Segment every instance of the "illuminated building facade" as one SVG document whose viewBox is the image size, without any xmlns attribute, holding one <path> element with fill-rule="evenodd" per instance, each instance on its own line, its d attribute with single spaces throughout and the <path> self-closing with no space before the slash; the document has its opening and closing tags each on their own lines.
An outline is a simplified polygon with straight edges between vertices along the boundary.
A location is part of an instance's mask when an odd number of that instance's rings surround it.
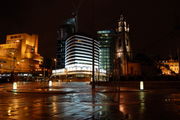
<svg viewBox="0 0 180 120">
<path fill-rule="evenodd" d="M 92 51 L 92 43 L 93 39 L 91 38 L 79 35 L 74 35 L 70 37 L 66 40 L 65 54 L 66 52 L 65 59 L 65 65 L 68 70 L 74 69 L 78 67 L 78 66 L 82 66 L 84 69 L 91 70 L 92 68 Z M 99 59 L 99 43 L 95 40 L 94 39 L 95 43 L 94 55 L 95 57 L 95 69 L 98 69 Z"/>
<path fill-rule="evenodd" d="M 112 76 L 113 72 L 113 68 L 117 69 L 118 73 L 116 73 L 118 77 L 119 76 L 121 75 L 123 76 L 124 74 L 130 76 L 140 76 L 141 74 L 141 67 L 140 63 L 134 61 L 130 59 L 131 57 L 130 51 L 131 53 L 130 47 L 129 34 L 128 36 L 129 29 L 126 25 L 126 22 L 124 22 L 124 25 L 122 25 L 121 21 L 119 21 L 118 30 L 120 32 L 115 32 L 111 30 L 105 30 L 97 31 L 97 40 L 99 41 L 100 45 L 99 63 L 99 67 L 102 69 L 106 70 L 106 80 L 110 80 L 109 78 Z M 125 31 L 126 30 L 124 34 L 125 35 L 124 39 L 125 39 L 123 42 L 122 37 L 122 26 L 124 26 Z M 119 71 L 123 69 L 123 67 L 126 67 L 127 72 L 123 74 L 123 71 Z M 123 48 L 122 44 L 124 44 L 125 42 L 125 46 L 124 51 L 126 52 L 123 52 Z M 121 51 L 117 54 L 117 48 L 119 48 Z M 114 61 L 113 61 L 115 56 L 116 56 L 116 61 Z M 119 55 L 119 59 L 117 55 Z M 127 56 L 126 57 L 126 58 L 123 57 Z M 114 62 L 116 63 L 114 65 Z M 122 61 L 125 60 L 127 61 Z M 116 52 L 115 50 L 116 48 Z M 122 18 L 121 19 L 122 21 Z M 118 43 L 118 46 L 117 45 Z M 120 66 L 117 66 L 118 65 Z"/>
<path fill-rule="evenodd" d="M 129 26 L 125 20 L 122 14 L 120 17 L 120 20 L 118 22 L 117 35 L 117 39 L 115 41 L 115 56 L 114 54 L 115 59 L 115 63 L 113 63 L 117 66 L 114 67 L 114 77 L 117 79 L 119 79 L 119 76 L 124 76 L 128 75 L 129 71 L 128 73 L 128 62 L 131 57 L 131 52 L 129 36 Z"/>
<path fill-rule="evenodd" d="M 56 54 L 56 68 L 61 69 L 59 68 L 64 68 L 65 66 L 65 42 L 67 38 L 75 32 L 75 19 L 73 18 L 69 19 L 64 23 L 64 25 L 59 26 L 57 30 L 57 39 Z"/>
<path fill-rule="evenodd" d="M 99 41 L 100 47 L 99 62 L 99 67 L 102 69 L 106 70 L 107 76 L 110 76 L 111 75 L 113 70 L 113 67 L 114 63 L 113 65 L 114 53 L 113 55 L 114 51 L 114 42 L 115 36 L 113 35 L 115 35 L 114 31 L 108 30 L 100 30 L 102 31 L 97 31 L 97 40 Z"/>
<path fill-rule="evenodd" d="M 0 47 L 0 71 L 1 73 L 8 72 L 27 72 L 40 71 L 40 64 L 41 64 L 43 59 L 38 53 L 38 36 L 33 34 L 34 35 L 25 34 L 27 33 L 23 33 L 21 34 L 17 34 L 7 35 L 6 40 L 6 44 L 1 44 Z"/>
<path fill-rule="evenodd" d="M 93 40 L 94 40 L 94 65 L 96 66 L 94 66 L 96 78 L 99 76 L 105 75 L 105 71 L 99 69 L 99 42 L 95 40 L 91 38 L 85 36 L 79 35 L 72 35 L 66 40 L 65 47 L 65 67 L 66 68 L 62 69 L 53 70 L 53 76 L 65 76 L 69 78 L 88 78 L 85 80 L 89 81 L 92 76 L 92 70 L 93 52 Z"/>
<path fill-rule="evenodd" d="M 179 74 L 179 62 L 177 60 L 173 60 L 171 59 L 169 60 L 164 60 L 160 62 L 160 68 L 162 72 L 163 75 L 174 75 Z"/>
</svg>

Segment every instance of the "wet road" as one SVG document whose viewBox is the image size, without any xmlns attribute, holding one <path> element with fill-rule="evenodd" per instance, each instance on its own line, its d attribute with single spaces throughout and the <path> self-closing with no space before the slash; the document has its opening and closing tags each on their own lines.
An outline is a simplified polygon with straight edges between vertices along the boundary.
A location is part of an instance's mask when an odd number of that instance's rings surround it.
<svg viewBox="0 0 180 120">
<path fill-rule="evenodd" d="M 163 120 L 180 120 L 180 94 L 179 89 L 157 89 L 149 90 L 151 89 L 141 91 L 137 88 L 123 87 L 113 87 L 109 86 L 105 87 L 97 87 L 93 91 L 88 83 L 73 82 L 71 83 L 64 83 L 59 81 L 57 82 L 26 82 L 8 83 L 0 84 L 0 120 L 100 120 Z"/>
</svg>

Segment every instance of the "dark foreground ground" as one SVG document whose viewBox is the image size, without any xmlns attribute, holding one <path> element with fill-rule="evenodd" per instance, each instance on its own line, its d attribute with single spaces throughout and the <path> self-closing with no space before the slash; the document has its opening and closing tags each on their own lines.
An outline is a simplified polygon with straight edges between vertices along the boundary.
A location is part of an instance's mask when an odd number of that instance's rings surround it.
<svg viewBox="0 0 180 120">
<path fill-rule="evenodd" d="M 67 83 L 63 82 L 58 81 L 54 82 L 18 82 L 14 83 L 14 89 L 13 87 L 13 83 L 0 83 L 0 120 L 180 120 L 180 90 L 178 86 L 180 86 L 180 82 L 161 82 L 146 82 L 144 86 L 144 90 L 139 90 L 139 81 L 131 82 L 131 81 L 120 83 L 103 84 L 103 86 L 96 86 L 96 89 L 92 90 L 90 83 L 82 82 L 69 82 Z"/>
</svg>

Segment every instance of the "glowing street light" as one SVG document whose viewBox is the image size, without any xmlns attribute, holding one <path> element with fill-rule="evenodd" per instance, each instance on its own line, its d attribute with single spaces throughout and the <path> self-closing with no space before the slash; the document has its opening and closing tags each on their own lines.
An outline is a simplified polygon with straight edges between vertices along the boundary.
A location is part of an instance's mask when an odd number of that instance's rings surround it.
<svg viewBox="0 0 180 120">
<path fill-rule="evenodd" d="M 58 59 L 54 58 L 55 69 L 56 71 L 57 60 Z"/>
</svg>

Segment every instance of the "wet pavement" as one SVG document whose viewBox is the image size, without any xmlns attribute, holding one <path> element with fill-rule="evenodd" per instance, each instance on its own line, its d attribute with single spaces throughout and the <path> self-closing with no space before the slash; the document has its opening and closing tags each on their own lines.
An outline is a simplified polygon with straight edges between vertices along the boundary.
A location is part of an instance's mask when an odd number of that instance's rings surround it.
<svg viewBox="0 0 180 120">
<path fill-rule="evenodd" d="M 82 82 L 67 82 L 67 83 L 59 81 L 53 82 L 27 82 L 5 83 L 0 83 L 0 120 L 180 120 L 180 94 L 179 89 L 175 88 L 161 89 L 159 88 L 157 89 L 139 90 L 139 88 L 124 87 L 100 86 L 96 86 L 96 89 L 92 90 L 90 83 Z"/>
</svg>

